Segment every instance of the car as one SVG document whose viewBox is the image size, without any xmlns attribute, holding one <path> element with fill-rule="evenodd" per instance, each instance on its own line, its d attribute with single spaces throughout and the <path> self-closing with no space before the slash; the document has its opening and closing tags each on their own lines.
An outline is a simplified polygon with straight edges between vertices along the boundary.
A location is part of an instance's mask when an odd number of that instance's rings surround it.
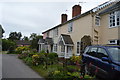
<svg viewBox="0 0 120 80">
<path fill-rule="evenodd" d="M 88 74 L 94 76 L 94 75 L 98 77 L 110 80 L 110 79 L 119 80 L 120 80 L 120 46 L 114 45 L 93 45 L 95 46 L 90 46 L 86 47 L 86 48 L 83 54 L 82 55 L 82 61 L 85 65 L 84 69 L 86 74 Z"/>
</svg>

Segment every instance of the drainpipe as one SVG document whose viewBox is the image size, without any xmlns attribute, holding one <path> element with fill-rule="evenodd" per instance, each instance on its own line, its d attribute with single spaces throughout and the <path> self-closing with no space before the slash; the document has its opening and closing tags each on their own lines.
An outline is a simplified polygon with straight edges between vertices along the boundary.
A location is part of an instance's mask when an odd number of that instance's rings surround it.
<svg viewBox="0 0 120 80">
<path fill-rule="evenodd" d="M 92 30 L 91 28 L 92 32 L 92 37 L 91 35 L 92 41 L 92 45 L 94 42 L 94 15 L 92 11 L 91 10 L 92 22 Z"/>
</svg>

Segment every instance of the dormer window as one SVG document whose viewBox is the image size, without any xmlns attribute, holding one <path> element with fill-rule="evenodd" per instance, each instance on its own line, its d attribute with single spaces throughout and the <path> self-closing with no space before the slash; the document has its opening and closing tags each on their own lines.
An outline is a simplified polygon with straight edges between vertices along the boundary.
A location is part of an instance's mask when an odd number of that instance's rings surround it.
<svg viewBox="0 0 120 80">
<path fill-rule="evenodd" d="M 110 28 L 120 26 L 120 11 L 115 11 L 117 12 L 113 12 L 109 14 L 109 26 Z"/>
</svg>

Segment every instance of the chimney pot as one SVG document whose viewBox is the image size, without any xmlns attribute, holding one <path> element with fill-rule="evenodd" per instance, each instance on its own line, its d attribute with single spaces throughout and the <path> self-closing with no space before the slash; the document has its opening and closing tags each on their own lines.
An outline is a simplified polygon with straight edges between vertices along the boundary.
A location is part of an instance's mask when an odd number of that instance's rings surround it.
<svg viewBox="0 0 120 80">
<path fill-rule="evenodd" d="M 81 14 L 81 6 L 79 5 L 74 5 L 72 8 L 72 18 Z"/>
<path fill-rule="evenodd" d="M 67 21 L 67 14 L 62 14 L 61 17 L 61 23 L 63 23 Z"/>
</svg>

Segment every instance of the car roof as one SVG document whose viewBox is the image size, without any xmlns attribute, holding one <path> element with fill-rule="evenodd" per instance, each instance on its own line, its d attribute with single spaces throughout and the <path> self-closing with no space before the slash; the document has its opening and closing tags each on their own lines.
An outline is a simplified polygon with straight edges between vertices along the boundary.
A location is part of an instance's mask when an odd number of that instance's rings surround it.
<svg viewBox="0 0 120 80">
<path fill-rule="evenodd" d="M 120 45 L 91 45 L 93 46 L 88 46 L 91 47 L 120 47 Z"/>
</svg>

